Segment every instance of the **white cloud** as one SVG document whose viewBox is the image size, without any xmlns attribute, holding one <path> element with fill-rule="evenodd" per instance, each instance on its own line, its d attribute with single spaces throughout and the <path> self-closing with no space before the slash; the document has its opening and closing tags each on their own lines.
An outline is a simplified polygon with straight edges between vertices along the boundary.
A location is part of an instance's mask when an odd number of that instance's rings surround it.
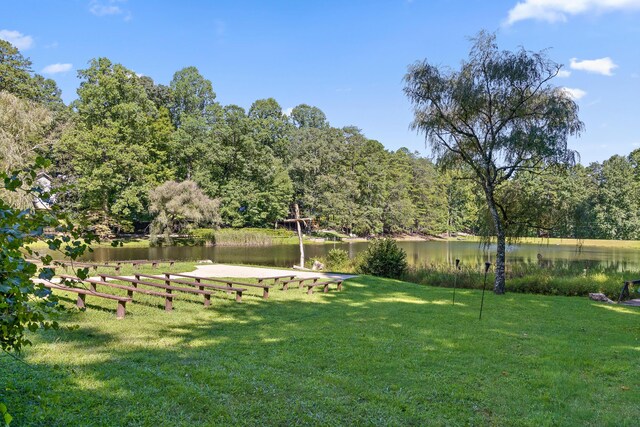
<svg viewBox="0 0 640 427">
<path fill-rule="evenodd" d="M 90 3 L 89 11 L 93 14 L 97 16 L 102 16 L 123 15 L 123 19 L 127 21 L 131 20 L 132 16 L 130 11 L 124 9 L 119 6 L 118 7 L 118 3 L 126 2 L 126 0 L 92 0 Z"/>
<path fill-rule="evenodd" d="M 562 78 L 566 78 L 570 76 L 571 74 L 571 72 L 570 71 L 561 69 L 561 70 L 558 71 L 557 77 Z"/>
<path fill-rule="evenodd" d="M 563 87 L 562 89 L 572 98 L 575 100 L 578 100 L 586 96 L 587 92 L 581 89 L 577 88 L 575 88 Z"/>
<path fill-rule="evenodd" d="M 511 25 L 519 21 L 530 19 L 552 22 L 567 22 L 567 15 L 575 15 L 594 12 L 599 13 L 613 11 L 640 10 L 640 0 L 525 0 L 518 3 L 508 12 L 508 16 L 505 22 L 506 25 Z"/>
<path fill-rule="evenodd" d="M 73 66 L 69 63 L 57 63 L 55 64 L 51 64 L 46 66 L 42 71 L 43 74 L 54 74 L 63 73 L 67 72 L 71 70 Z"/>
<path fill-rule="evenodd" d="M 608 76 L 612 76 L 612 70 L 618 67 L 609 57 L 605 57 L 599 59 L 578 61 L 576 58 L 572 58 L 570 62 L 570 68 Z"/>
<path fill-rule="evenodd" d="M 93 3 L 90 8 L 90 12 L 96 16 L 115 15 L 123 13 L 122 9 L 120 7 L 113 5 L 106 5 L 98 3 Z"/>
<path fill-rule="evenodd" d="M 292 113 L 293 108 L 291 107 L 286 109 L 282 112 L 288 117 L 290 117 Z"/>
<path fill-rule="evenodd" d="M 27 50 L 33 46 L 33 37 L 26 35 L 14 30 L 8 30 L 4 29 L 0 31 L 0 39 L 7 41 L 20 50 Z"/>
</svg>

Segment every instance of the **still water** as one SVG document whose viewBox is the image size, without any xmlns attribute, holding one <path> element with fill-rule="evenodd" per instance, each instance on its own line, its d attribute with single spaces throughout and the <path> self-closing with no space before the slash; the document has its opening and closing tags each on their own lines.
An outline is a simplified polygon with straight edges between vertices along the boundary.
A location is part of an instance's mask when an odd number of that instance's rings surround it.
<svg viewBox="0 0 640 427">
<path fill-rule="evenodd" d="M 297 245 L 276 245 L 263 247 L 230 247 L 226 246 L 202 247 L 187 247 L 183 246 L 144 248 L 96 248 L 93 253 L 87 254 L 85 260 L 97 261 L 139 259 L 210 260 L 217 263 L 250 264 L 283 267 L 290 267 L 299 262 L 299 250 Z M 640 269 L 640 250 L 596 247 L 561 245 L 533 244 L 521 244 L 507 247 L 507 263 L 538 263 L 538 253 L 546 263 L 575 264 L 586 267 L 600 266 L 621 270 Z M 485 246 L 475 242 L 439 241 L 407 241 L 397 243 L 406 251 L 408 262 L 412 265 L 417 266 L 433 263 L 453 263 L 456 257 L 469 266 L 479 265 L 487 261 L 494 262 L 495 245 Z M 306 258 L 323 257 L 333 248 L 345 249 L 351 257 L 366 249 L 368 242 L 355 242 L 353 243 L 317 244 L 304 246 Z"/>
</svg>

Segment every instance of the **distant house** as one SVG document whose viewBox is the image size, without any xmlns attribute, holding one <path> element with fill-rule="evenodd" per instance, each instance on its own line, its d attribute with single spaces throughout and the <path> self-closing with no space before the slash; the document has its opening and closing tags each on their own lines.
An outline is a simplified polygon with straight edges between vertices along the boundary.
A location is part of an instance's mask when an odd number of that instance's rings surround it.
<svg viewBox="0 0 640 427">
<path fill-rule="evenodd" d="M 44 193 L 48 193 L 51 191 L 52 181 L 52 177 L 45 172 L 41 172 L 37 174 L 36 183 L 37 187 L 41 189 Z M 55 195 L 50 195 L 49 197 L 45 198 L 34 197 L 33 202 L 34 208 L 37 210 L 50 209 L 55 202 Z"/>
</svg>

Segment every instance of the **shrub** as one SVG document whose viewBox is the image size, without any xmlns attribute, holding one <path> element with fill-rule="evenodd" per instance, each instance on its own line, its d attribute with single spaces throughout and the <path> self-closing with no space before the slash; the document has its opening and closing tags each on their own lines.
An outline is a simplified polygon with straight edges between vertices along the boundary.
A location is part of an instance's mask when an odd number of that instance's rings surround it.
<svg viewBox="0 0 640 427">
<path fill-rule="evenodd" d="M 366 251 L 362 261 L 358 268 L 361 273 L 383 277 L 392 278 L 400 278 L 407 272 L 408 266 L 406 259 L 406 253 L 402 248 L 398 247 L 396 241 L 389 238 L 377 239 L 372 241 Z"/>
<path fill-rule="evenodd" d="M 328 270 L 341 271 L 350 270 L 350 259 L 347 251 L 340 249 L 335 248 L 329 251 L 326 258 L 326 267 Z"/>
</svg>

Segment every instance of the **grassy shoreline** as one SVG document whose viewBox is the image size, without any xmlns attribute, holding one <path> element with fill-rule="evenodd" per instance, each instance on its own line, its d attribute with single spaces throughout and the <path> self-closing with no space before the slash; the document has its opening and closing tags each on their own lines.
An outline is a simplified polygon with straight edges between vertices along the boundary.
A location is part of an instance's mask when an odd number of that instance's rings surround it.
<svg viewBox="0 0 640 427">
<path fill-rule="evenodd" d="M 553 238 L 542 238 L 525 237 L 516 240 L 512 243 L 517 244 L 548 246 L 558 245 L 561 246 L 588 247 L 616 248 L 621 249 L 640 249 L 640 240 L 635 240 L 631 241 L 625 240 L 610 240 L 588 239 Z M 457 241 L 482 242 L 483 238 L 476 236 L 464 236 L 466 237 L 452 238 L 448 240 Z M 491 244 L 496 242 L 495 238 L 491 238 L 490 240 Z"/>
</svg>

